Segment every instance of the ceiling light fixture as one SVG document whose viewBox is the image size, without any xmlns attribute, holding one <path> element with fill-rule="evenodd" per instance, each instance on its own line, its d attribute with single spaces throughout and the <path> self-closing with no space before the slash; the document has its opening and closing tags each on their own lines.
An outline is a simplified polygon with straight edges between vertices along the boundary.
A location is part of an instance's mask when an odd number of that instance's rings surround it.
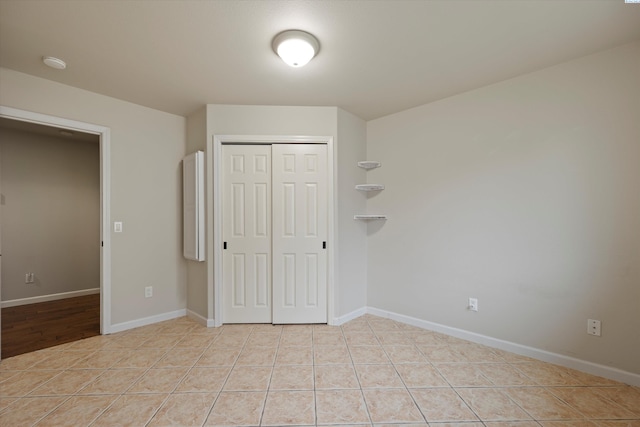
<svg viewBox="0 0 640 427">
<path fill-rule="evenodd" d="M 46 56 L 48 57 L 43 57 L 42 60 L 44 64 L 50 67 L 55 69 L 62 70 L 66 68 L 66 62 L 58 58 L 52 57 L 50 57 Z"/>
<path fill-rule="evenodd" d="M 318 53 L 320 45 L 318 41 L 312 34 L 298 30 L 288 30 L 278 34 L 273 40 L 272 48 L 285 63 L 293 67 L 301 67 L 305 65 Z"/>
</svg>

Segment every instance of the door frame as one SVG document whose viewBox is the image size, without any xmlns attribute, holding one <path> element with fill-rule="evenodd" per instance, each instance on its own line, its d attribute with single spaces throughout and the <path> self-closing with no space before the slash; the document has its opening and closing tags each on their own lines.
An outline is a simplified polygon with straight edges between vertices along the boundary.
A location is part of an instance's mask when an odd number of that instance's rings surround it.
<svg viewBox="0 0 640 427">
<path fill-rule="evenodd" d="M 337 192 L 334 187 L 336 181 L 334 175 L 334 138 L 330 136 L 257 135 L 213 135 L 212 139 L 207 141 L 206 163 L 213 166 L 207 168 L 206 198 L 207 202 L 207 237 L 207 253 L 212 255 L 208 260 L 207 270 L 208 294 L 214 296 L 208 300 L 209 318 L 213 318 L 213 325 L 217 327 L 223 324 L 222 281 L 222 196 L 220 182 L 222 174 L 222 145 L 227 144 L 262 145 L 285 144 L 327 144 L 327 191 L 328 212 L 327 283 L 327 324 L 333 324 L 335 309 L 335 303 L 334 276 L 337 239 L 335 225 L 335 196 Z"/>
<path fill-rule="evenodd" d="M 111 271 L 110 216 L 110 128 L 103 126 L 13 108 L 0 105 L 0 117 L 20 121 L 97 135 L 99 139 L 100 165 L 100 238 L 102 243 L 100 250 L 100 333 L 103 335 L 111 333 Z"/>
</svg>

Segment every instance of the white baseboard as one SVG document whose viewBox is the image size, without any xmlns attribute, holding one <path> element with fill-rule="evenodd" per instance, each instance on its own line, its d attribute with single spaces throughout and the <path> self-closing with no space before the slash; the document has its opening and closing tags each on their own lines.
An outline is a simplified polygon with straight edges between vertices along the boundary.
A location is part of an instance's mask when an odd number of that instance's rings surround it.
<svg viewBox="0 0 640 427">
<path fill-rule="evenodd" d="M 527 346 L 451 327 L 372 307 L 366 307 L 366 313 L 394 320 L 403 323 L 452 336 L 506 351 L 588 373 L 635 386 L 640 386 L 640 375 L 638 374 L 599 364 Z"/>
<path fill-rule="evenodd" d="M 93 288 L 89 289 L 60 293 L 26 298 L 2 301 L 0 307 L 5 308 L 23 305 L 52 301 L 75 297 L 101 293 L 100 292 L 100 288 Z"/>
<path fill-rule="evenodd" d="M 191 310 L 187 309 L 186 312 L 187 317 L 206 327 L 215 327 L 216 325 L 215 323 L 215 319 L 208 319 L 205 317 Z"/>
<path fill-rule="evenodd" d="M 134 320 L 111 325 L 110 333 L 115 333 L 160 322 L 177 318 L 186 316 L 186 309 L 182 309 L 170 312 L 169 312 Z"/>
<path fill-rule="evenodd" d="M 349 321 L 359 317 L 367 313 L 367 307 L 363 307 L 346 314 L 339 317 L 333 317 L 331 324 L 333 326 L 339 326 Z"/>
</svg>

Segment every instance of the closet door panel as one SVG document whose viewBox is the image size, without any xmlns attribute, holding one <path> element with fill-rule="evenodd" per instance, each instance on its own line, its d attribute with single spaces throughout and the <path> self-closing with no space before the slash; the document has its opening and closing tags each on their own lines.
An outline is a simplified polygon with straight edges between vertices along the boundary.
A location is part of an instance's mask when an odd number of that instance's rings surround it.
<svg viewBox="0 0 640 427">
<path fill-rule="evenodd" d="M 319 144 L 278 144 L 272 146 L 273 182 L 273 255 L 274 262 L 273 277 L 273 323 L 327 323 L 327 257 L 324 243 L 327 239 L 327 146 Z"/>
<path fill-rule="evenodd" d="M 271 147 L 267 145 L 244 146 L 236 145 L 223 145 L 222 150 L 223 159 L 222 190 L 223 200 L 222 204 L 223 240 L 226 244 L 223 254 L 223 323 L 272 323 L 271 248 Z"/>
</svg>

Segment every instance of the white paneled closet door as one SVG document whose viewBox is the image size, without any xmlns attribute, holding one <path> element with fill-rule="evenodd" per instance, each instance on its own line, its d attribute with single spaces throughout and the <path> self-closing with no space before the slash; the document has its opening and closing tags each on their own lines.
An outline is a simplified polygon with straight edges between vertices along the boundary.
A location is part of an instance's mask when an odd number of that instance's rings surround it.
<svg viewBox="0 0 640 427">
<path fill-rule="evenodd" d="M 223 229 L 223 323 L 327 323 L 327 253 L 326 244 L 328 232 L 327 185 L 327 147 L 323 144 L 276 144 L 272 145 L 222 145 Z"/>
<path fill-rule="evenodd" d="M 223 240 L 226 247 L 223 251 L 223 318 L 225 323 L 272 323 L 271 266 L 271 147 L 267 145 L 248 146 L 238 145 L 222 145 L 223 159 L 223 204 Z"/>
<path fill-rule="evenodd" d="M 327 258 L 326 251 L 327 227 L 327 146 L 319 144 L 277 144 L 272 147 L 273 176 L 273 323 L 283 324 L 298 323 L 327 323 Z"/>
</svg>

